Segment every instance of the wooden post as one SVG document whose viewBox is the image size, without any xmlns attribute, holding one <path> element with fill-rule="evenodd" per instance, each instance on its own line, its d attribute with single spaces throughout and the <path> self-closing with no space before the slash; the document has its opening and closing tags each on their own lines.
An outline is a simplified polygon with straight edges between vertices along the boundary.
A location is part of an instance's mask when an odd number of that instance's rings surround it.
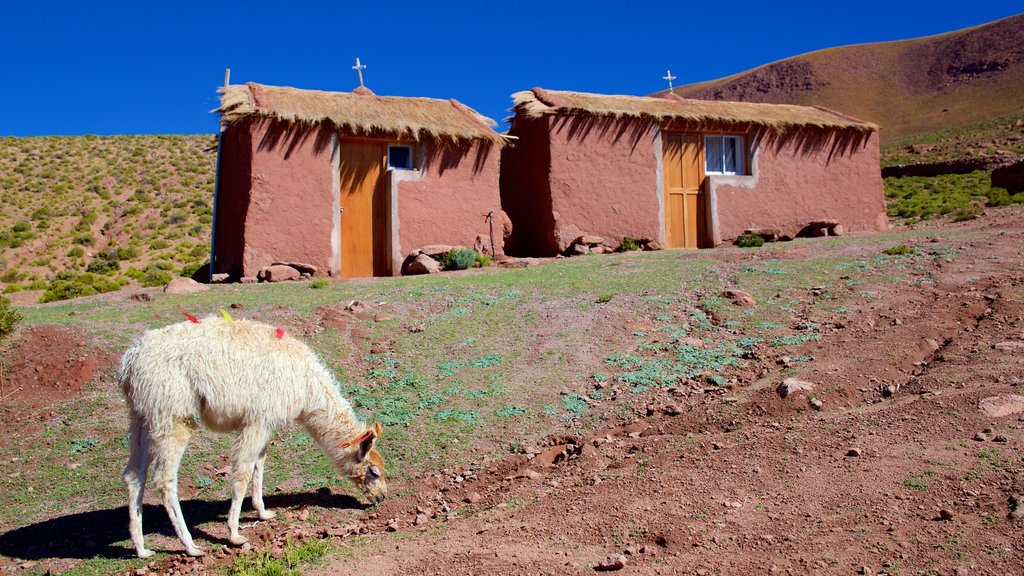
<svg viewBox="0 0 1024 576">
<path fill-rule="evenodd" d="M 225 90 L 229 85 L 230 73 L 230 68 L 226 68 L 225 70 L 224 81 L 224 86 Z"/>
</svg>

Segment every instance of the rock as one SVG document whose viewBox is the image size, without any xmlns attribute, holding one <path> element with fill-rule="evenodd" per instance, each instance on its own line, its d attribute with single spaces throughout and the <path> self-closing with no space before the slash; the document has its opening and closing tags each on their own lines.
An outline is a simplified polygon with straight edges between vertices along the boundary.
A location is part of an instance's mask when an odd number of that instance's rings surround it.
<svg viewBox="0 0 1024 576">
<path fill-rule="evenodd" d="M 168 294 L 190 294 L 208 291 L 210 288 L 208 286 L 201 284 L 190 278 L 183 278 L 179 277 L 171 280 L 164 288 L 164 292 Z"/>
<path fill-rule="evenodd" d="M 136 293 L 129 296 L 129 299 L 136 301 L 143 302 L 148 302 L 152 300 L 152 296 L 148 293 Z"/>
<path fill-rule="evenodd" d="M 428 520 L 428 516 L 424 513 L 418 513 L 415 518 L 414 523 L 415 526 L 420 526 L 426 524 Z"/>
<path fill-rule="evenodd" d="M 293 281 L 298 280 L 302 277 L 300 272 L 296 269 L 287 265 L 278 264 L 265 267 L 259 272 L 258 277 L 261 281 L 268 282 Z"/>
<path fill-rule="evenodd" d="M 1024 396 L 1016 394 L 1005 394 L 986 398 L 980 401 L 979 406 L 980 410 L 990 417 L 1002 417 L 1024 412 Z"/>
<path fill-rule="evenodd" d="M 810 392 L 814 390 L 814 384 L 794 378 L 787 378 L 777 387 L 777 392 L 782 398 L 786 398 L 790 395 L 799 392 Z"/>
<path fill-rule="evenodd" d="M 403 273 L 407 275 L 416 275 L 437 273 L 441 271 L 441 267 L 440 263 L 424 253 L 418 255 L 408 264 Z"/>
<path fill-rule="evenodd" d="M 841 224 L 837 224 L 832 228 L 831 232 L 833 236 L 845 236 L 845 228 Z"/>
<path fill-rule="evenodd" d="M 944 521 L 948 521 L 952 519 L 954 515 L 951 510 L 945 509 L 941 509 L 939 512 L 938 519 Z"/>
<path fill-rule="evenodd" d="M 464 499 L 464 502 L 472 504 L 478 503 L 482 498 L 480 494 L 474 491 L 469 493 Z"/>
<path fill-rule="evenodd" d="M 300 274 L 305 273 L 314 276 L 318 273 L 319 269 L 312 264 L 300 262 L 292 262 L 274 261 L 271 266 L 278 265 L 288 266 L 300 272 Z"/>
<path fill-rule="evenodd" d="M 605 246 L 601 245 L 599 245 L 590 248 L 590 253 L 597 254 L 603 254 L 607 252 L 609 252 L 608 251 Z"/>
<path fill-rule="evenodd" d="M 647 251 L 658 251 L 663 249 L 660 243 L 654 240 L 648 240 L 642 244 L 642 250 Z"/>
<path fill-rule="evenodd" d="M 665 405 L 662 409 L 663 413 L 670 416 L 677 416 L 683 413 L 683 410 L 676 404 L 670 404 Z"/>
<path fill-rule="evenodd" d="M 1024 516 L 1024 496 L 1017 494 L 1015 494 L 1010 496 L 1008 500 L 1010 517 L 1014 519 L 1018 519 Z"/>
<path fill-rule="evenodd" d="M 211 283 L 217 284 L 222 283 L 226 283 L 230 281 L 230 275 L 226 273 L 216 273 L 211 276 Z"/>
<path fill-rule="evenodd" d="M 893 396 L 898 392 L 899 388 L 894 384 L 890 384 L 883 389 L 882 393 L 884 397 L 889 397 Z"/>
<path fill-rule="evenodd" d="M 982 442 L 988 441 L 988 437 L 985 433 L 981 432 L 977 432 L 973 437 L 974 442 L 975 441 Z"/>
<path fill-rule="evenodd" d="M 851 448 L 847 451 L 846 456 L 851 457 L 860 457 L 862 453 L 861 449 L 857 448 Z"/>
<path fill-rule="evenodd" d="M 592 235 L 581 235 L 575 239 L 574 244 L 581 244 L 585 245 L 589 247 L 604 244 L 604 238 L 600 236 Z"/>
<path fill-rule="evenodd" d="M 419 249 L 419 252 L 432 258 L 436 258 L 458 247 L 455 246 L 442 244 L 433 244 L 431 245 L 426 245 Z"/>
<path fill-rule="evenodd" d="M 502 261 L 501 266 L 505 268 L 524 268 L 540 265 L 540 260 L 536 258 L 515 258 Z"/>
<path fill-rule="evenodd" d="M 573 256 L 584 255 L 590 253 L 590 249 L 586 245 L 575 243 L 570 248 L 568 255 Z"/>
<path fill-rule="evenodd" d="M 248 276 L 244 276 L 240 278 L 240 283 L 243 284 L 255 284 L 259 281 L 257 277 Z"/>
<path fill-rule="evenodd" d="M 540 473 L 530 469 L 527 469 L 519 476 L 532 480 L 542 477 Z"/>
<path fill-rule="evenodd" d="M 816 398 L 812 398 L 810 401 L 810 404 L 813 409 L 820 411 L 823 407 L 823 403 L 820 399 Z"/>
<path fill-rule="evenodd" d="M 781 235 L 781 231 L 774 228 L 752 228 L 744 230 L 743 235 L 754 235 L 759 236 L 766 242 L 774 242 L 778 241 Z"/>
<path fill-rule="evenodd" d="M 992 441 L 998 443 L 1006 443 L 1008 442 L 1008 438 L 1006 436 L 1002 435 L 997 435 L 993 437 Z"/>
<path fill-rule="evenodd" d="M 308 520 L 310 516 L 310 511 L 307 509 L 303 509 L 298 513 L 297 518 L 300 521 L 304 522 Z"/>
<path fill-rule="evenodd" d="M 615 571 L 623 569 L 626 564 L 626 557 L 623 555 L 617 555 L 613 556 L 608 556 L 595 567 L 595 570 L 600 571 Z"/>
<path fill-rule="evenodd" d="M 244 305 L 241 303 L 239 303 L 235 302 L 237 303 L 232 303 L 229 308 L 236 309 L 244 309 Z"/>
<path fill-rule="evenodd" d="M 742 307 L 752 307 L 756 306 L 756 302 L 750 294 L 740 290 L 732 288 L 725 290 L 722 294 L 722 296 L 731 300 L 734 305 Z"/>
<path fill-rule="evenodd" d="M 994 350 L 1007 351 L 1015 351 L 1024 350 L 1024 341 L 1010 341 L 1006 342 L 1001 342 L 993 345 Z"/>
</svg>

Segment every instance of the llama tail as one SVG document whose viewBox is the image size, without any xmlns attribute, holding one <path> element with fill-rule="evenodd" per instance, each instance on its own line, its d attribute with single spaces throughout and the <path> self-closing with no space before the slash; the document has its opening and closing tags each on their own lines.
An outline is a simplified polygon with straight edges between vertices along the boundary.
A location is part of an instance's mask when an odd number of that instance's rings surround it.
<svg viewBox="0 0 1024 576">
<path fill-rule="evenodd" d="M 140 345 L 134 345 L 125 352 L 117 371 L 117 379 L 121 389 L 126 398 L 130 399 L 132 390 L 132 381 L 134 372 L 137 365 L 140 352 Z"/>
</svg>

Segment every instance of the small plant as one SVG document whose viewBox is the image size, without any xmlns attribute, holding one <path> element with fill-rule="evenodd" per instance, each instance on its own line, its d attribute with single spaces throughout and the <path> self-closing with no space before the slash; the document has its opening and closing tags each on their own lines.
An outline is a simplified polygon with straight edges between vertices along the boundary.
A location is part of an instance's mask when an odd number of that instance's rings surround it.
<svg viewBox="0 0 1024 576">
<path fill-rule="evenodd" d="M 22 316 L 17 312 L 10 308 L 10 302 L 7 298 L 0 296 L 0 339 L 13 332 L 17 324 L 22 320 Z"/>
<path fill-rule="evenodd" d="M 613 294 L 608 293 L 604 293 L 597 296 L 597 303 L 606 303 L 611 301 L 613 297 Z"/>
<path fill-rule="evenodd" d="M 908 246 L 904 244 L 900 244 L 886 249 L 884 252 L 887 255 L 894 256 L 913 255 L 917 253 L 917 249 L 913 247 Z"/>
<path fill-rule="evenodd" d="M 492 261 L 491 257 L 485 254 L 477 253 L 475 255 L 475 265 L 478 267 L 485 268 L 490 266 Z"/>
<path fill-rule="evenodd" d="M 760 235 L 749 233 L 738 236 L 735 243 L 738 247 L 745 248 L 749 248 L 760 247 L 764 245 L 764 239 Z"/>
<path fill-rule="evenodd" d="M 476 251 L 461 247 L 455 248 L 440 256 L 440 262 L 444 270 L 463 270 L 468 268 L 476 262 L 478 253 Z"/>
<path fill-rule="evenodd" d="M 315 562 L 327 554 L 329 547 L 327 540 L 316 540 L 302 544 L 296 544 L 289 538 L 279 557 L 275 558 L 270 550 L 251 555 L 243 555 L 236 558 L 229 572 L 231 576 L 298 576 L 303 572 L 299 568 L 301 564 Z"/>
<path fill-rule="evenodd" d="M 92 438 L 87 438 L 83 439 L 75 440 L 70 443 L 70 447 L 73 452 L 78 454 L 83 453 L 100 444 L 99 440 Z"/>
<path fill-rule="evenodd" d="M 910 475 L 904 482 L 904 486 L 911 489 L 916 490 L 922 491 L 928 489 L 928 484 L 925 480 L 923 475 Z"/>
<path fill-rule="evenodd" d="M 641 247 L 637 240 L 628 236 L 623 238 L 622 242 L 619 249 L 623 252 L 632 251 L 637 251 L 641 249 Z"/>
<path fill-rule="evenodd" d="M 323 278 L 317 278 L 310 282 L 310 289 L 320 289 L 324 288 L 328 285 L 328 281 Z"/>
</svg>

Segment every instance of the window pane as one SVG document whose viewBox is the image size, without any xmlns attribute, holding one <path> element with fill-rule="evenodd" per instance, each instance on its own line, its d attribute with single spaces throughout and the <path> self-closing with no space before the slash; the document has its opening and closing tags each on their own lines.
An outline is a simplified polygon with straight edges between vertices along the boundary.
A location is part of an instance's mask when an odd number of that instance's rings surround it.
<svg viewBox="0 0 1024 576">
<path fill-rule="evenodd" d="M 389 160 L 389 168 L 408 169 L 412 169 L 411 156 L 411 148 L 406 146 L 389 146 L 388 156 Z"/>
<path fill-rule="evenodd" d="M 722 136 L 706 136 L 705 141 L 706 173 L 723 173 L 722 143 Z"/>
<path fill-rule="evenodd" d="M 737 161 L 736 139 L 733 137 L 725 137 L 723 143 L 723 172 L 729 174 L 735 174 L 737 171 Z"/>
</svg>

